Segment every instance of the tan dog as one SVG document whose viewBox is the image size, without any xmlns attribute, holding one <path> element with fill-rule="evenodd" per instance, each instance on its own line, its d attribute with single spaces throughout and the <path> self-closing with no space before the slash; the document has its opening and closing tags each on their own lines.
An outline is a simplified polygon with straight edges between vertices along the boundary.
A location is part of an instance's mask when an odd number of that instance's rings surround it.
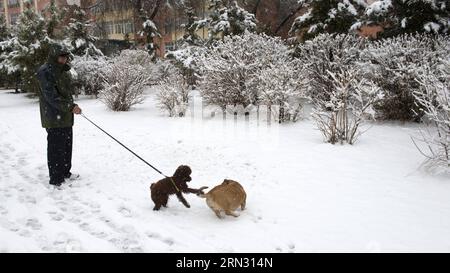
<svg viewBox="0 0 450 273">
<path fill-rule="evenodd" d="M 205 198 L 208 206 L 214 211 L 218 218 L 222 218 L 221 214 L 222 210 L 227 215 L 236 217 L 240 216 L 234 212 L 240 207 L 244 211 L 246 204 L 246 194 L 242 186 L 238 182 L 231 180 L 224 180 L 224 182 L 210 190 L 207 194 L 199 194 L 200 197 Z"/>
</svg>

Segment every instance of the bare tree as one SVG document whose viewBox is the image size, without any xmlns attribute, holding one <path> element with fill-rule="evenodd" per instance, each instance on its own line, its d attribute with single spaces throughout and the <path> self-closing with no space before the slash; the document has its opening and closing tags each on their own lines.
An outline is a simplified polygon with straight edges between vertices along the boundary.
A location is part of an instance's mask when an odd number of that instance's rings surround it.
<svg viewBox="0 0 450 273">
<path fill-rule="evenodd" d="M 112 111 L 128 111 L 132 106 L 143 102 L 145 98 L 143 94 L 145 87 L 148 86 L 153 75 L 149 71 L 148 66 L 152 63 L 149 56 L 144 51 L 134 50 L 123 50 L 121 55 L 113 59 L 110 66 L 105 69 L 103 83 L 103 88 L 100 92 L 100 98 Z"/>
<path fill-rule="evenodd" d="M 450 62 L 445 65 L 447 69 L 442 73 L 447 81 L 443 81 L 429 71 L 424 73 L 416 79 L 421 88 L 413 92 L 418 105 L 425 115 L 427 123 L 431 126 L 424 130 L 420 130 L 420 138 L 413 138 L 413 142 L 421 153 L 426 157 L 425 166 L 432 168 L 441 166 L 450 168 L 450 87 L 450 80 L 447 78 L 450 71 Z M 426 148 L 421 148 L 416 142 L 416 139 L 424 143 Z"/>
<path fill-rule="evenodd" d="M 157 95 L 158 105 L 161 110 L 167 111 L 170 117 L 178 116 L 181 117 L 185 116 L 189 101 L 189 95 L 190 89 L 188 84 L 181 73 L 177 71 L 172 70 L 172 75 L 171 75 L 162 81 L 160 83 L 157 87 L 159 91 L 158 91 Z"/>
<path fill-rule="evenodd" d="M 375 84 L 359 77 L 356 69 L 345 69 L 343 68 L 336 72 L 326 71 L 332 79 L 332 87 L 327 97 L 316 97 L 313 101 L 314 107 L 312 115 L 319 129 L 325 137 L 325 141 L 332 144 L 343 143 L 354 144 L 357 139 L 361 135 L 360 126 L 365 119 L 372 119 L 375 117 L 373 107 L 376 101 L 380 99 L 380 90 Z"/>
</svg>

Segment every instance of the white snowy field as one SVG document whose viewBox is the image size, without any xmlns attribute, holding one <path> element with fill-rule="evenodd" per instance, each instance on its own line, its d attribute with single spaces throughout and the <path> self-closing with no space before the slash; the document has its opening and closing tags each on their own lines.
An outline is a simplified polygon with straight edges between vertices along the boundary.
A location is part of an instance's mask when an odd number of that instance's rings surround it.
<svg viewBox="0 0 450 273">
<path fill-rule="evenodd" d="M 76 117 L 73 163 L 73 171 L 82 174 L 83 179 L 60 191 L 49 187 L 46 163 L 46 132 L 40 126 L 37 101 L 0 90 L 0 252 L 277 252 L 329 252 L 450 251 L 450 180 L 448 175 L 432 175 L 417 169 L 423 159 L 409 139 L 419 126 L 415 124 L 376 124 L 353 146 L 323 144 L 321 135 L 308 120 L 286 125 L 268 127 L 242 121 L 225 123 L 221 120 L 204 120 L 185 118 L 169 118 L 159 113 L 151 96 L 142 104 L 127 113 L 112 113 L 98 100 L 82 99 L 78 101 L 85 114 L 166 173 L 171 175 L 179 164 L 189 164 L 193 170 L 191 187 L 214 186 L 229 178 L 240 181 L 248 193 L 247 209 L 237 218 L 218 219 L 203 200 L 194 195 L 186 195 L 192 207 L 188 210 L 173 197 L 169 202 L 169 208 L 154 213 L 148 186 L 161 177 L 80 117 Z"/>
</svg>

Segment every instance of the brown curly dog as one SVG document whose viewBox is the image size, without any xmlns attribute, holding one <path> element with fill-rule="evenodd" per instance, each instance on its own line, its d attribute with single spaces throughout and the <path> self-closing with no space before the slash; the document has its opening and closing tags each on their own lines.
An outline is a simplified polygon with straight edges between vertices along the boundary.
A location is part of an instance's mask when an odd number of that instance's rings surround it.
<svg viewBox="0 0 450 273">
<path fill-rule="evenodd" d="M 189 204 L 184 197 L 182 193 L 188 193 L 203 194 L 203 189 L 206 189 L 208 187 L 202 187 L 199 189 L 193 189 L 188 187 L 187 183 L 192 180 L 190 176 L 192 172 L 190 167 L 185 165 L 180 165 L 177 169 L 172 177 L 168 177 L 158 181 L 150 186 L 151 198 L 154 202 L 155 206 L 153 210 L 159 210 L 162 206 L 167 207 L 168 200 L 170 195 L 176 194 L 178 199 L 185 207 L 190 208 Z"/>
</svg>

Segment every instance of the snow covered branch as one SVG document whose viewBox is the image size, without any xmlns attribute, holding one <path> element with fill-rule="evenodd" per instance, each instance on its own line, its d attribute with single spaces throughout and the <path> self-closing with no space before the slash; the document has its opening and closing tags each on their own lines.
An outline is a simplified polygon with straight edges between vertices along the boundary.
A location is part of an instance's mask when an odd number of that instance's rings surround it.
<svg viewBox="0 0 450 273">
<path fill-rule="evenodd" d="M 165 79 L 159 83 L 156 87 L 158 90 L 157 96 L 158 104 L 159 108 L 164 111 L 167 111 L 170 117 L 177 116 L 181 117 L 185 115 L 187 108 L 189 100 L 189 86 L 183 76 L 179 72 L 175 72 Z"/>
<path fill-rule="evenodd" d="M 295 61 L 289 54 L 288 47 L 278 38 L 273 38 L 263 34 L 256 34 L 247 32 L 243 35 L 227 37 L 208 50 L 198 58 L 199 67 L 201 67 L 201 79 L 199 86 L 203 98 L 207 103 L 221 107 L 224 111 L 230 106 L 241 106 L 245 108 L 251 105 L 257 106 L 263 103 L 280 106 L 287 112 L 293 113 L 290 103 L 293 97 L 297 98 L 298 81 L 294 80 L 297 66 Z M 283 120 L 290 115 L 286 114 Z"/>
<path fill-rule="evenodd" d="M 420 137 L 413 140 L 419 150 L 427 159 L 425 165 L 432 168 L 443 166 L 444 167 L 450 168 L 450 80 L 447 78 L 450 71 L 450 62 L 448 62 L 442 75 L 446 75 L 446 81 L 442 81 L 434 74 L 429 71 L 425 71 L 417 80 L 421 88 L 415 90 L 413 94 L 416 99 L 419 109 L 424 113 L 427 122 L 431 128 L 420 132 Z M 417 140 L 424 143 L 427 148 L 423 149 L 414 141 Z"/>
<path fill-rule="evenodd" d="M 356 70 L 342 68 L 337 72 L 327 71 L 332 80 L 332 89 L 327 91 L 327 96 L 319 97 L 313 100 L 314 106 L 312 116 L 321 132 L 324 136 L 326 141 L 333 144 L 346 142 L 353 145 L 361 134 L 360 126 L 365 119 L 374 119 L 375 113 L 373 107 L 376 101 L 381 98 L 379 88 L 371 82 L 360 78 Z"/>
<path fill-rule="evenodd" d="M 149 71 L 149 63 L 151 63 L 151 58 L 145 51 L 137 50 L 124 50 L 121 54 L 113 60 L 109 67 L 105 68 L 103 82 L 103 88 L 100 92 L 100 98 L 112 111 L 128 111 L 133 105 L 141 103 L 145 98 L 143 94 L 145 87 L 149 85 L 153 75 Z"/>
</svg>

